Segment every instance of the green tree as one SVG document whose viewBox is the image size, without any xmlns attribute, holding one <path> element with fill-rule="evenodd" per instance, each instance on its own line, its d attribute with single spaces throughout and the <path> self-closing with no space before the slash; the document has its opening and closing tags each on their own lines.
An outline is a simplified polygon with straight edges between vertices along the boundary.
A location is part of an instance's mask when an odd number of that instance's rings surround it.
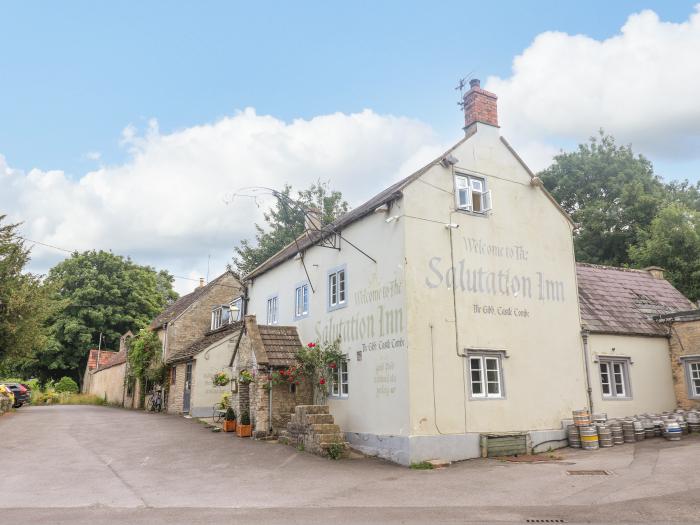
<svg viewBox="0 0 700 525">
<path fill-rule="evenodd" d="M 49 287 L 43 285 L 39 276 L 24 271 L 30 259 L 30 251 L 18 234 L 18 224 L 6 224 L 4 215 L 0 215 L 0 366 L 4 373 L 13 373 L 11 360 L 23 359 L 46 343 L 46 332 L 44 324 L 49 311 L 48 298 Z"/>
<path fill-rule="evenodd" d="M 292 190 L 291 185 L 286 185 L 280 193 L 282 194 L 270 211 L 264 213 L 265 227 L 255 223 L 256 235 L 255 245 L 248 240 L 242 240 L 239 247 L 235 247 L 233 266 L 243 275 L 247 274 L 302 234 L 305 228 L 305 217 L 304 210 L 313 208 L 320 212 L 320 218 L 323 225 L 329 224 L 349 210 L 349 205 L 342 197 L 342 192 L 330 190 L 328 183 L 318 181 L 305 190 L 297 192 L 296 200 L 291 198 Z"/>
<path fill-rule="evenodd" d="M 665 277 L 690 299 L 695 301 L 700 299 L 700 214 L 681 203 L 677 202 L 665 206 L 653 220 L 648 232 L 643 233 L 640 244 L 630 247 L 629 253 L 634 266 L 645 267 L 654 265 L 663 267 L 666 271 Z"/>
<path fill-rule="evenodd" d="M 630 146 L 618 146 L 612 136 L 606 135 L 601 131 L 598 137 L 592 137 L 588 143 L 579 145 L 575 152 L 557 154 L 552 165 L 539 174 L 545 186 L 578 225 L 575 234 L 576 259 L 581 261 L 618 266 L 630 264 L 629 248 L 640 240 L 642 234 L 647 230 L 663 203 L 667 193 L 662 182 L 654 173 L 651 162 L 640 155 L 635 155 Z"/>
<path fill-rule="evenodd" d="M 89 348 L 96 347 L 102 333 L 102 348 L 116 348 L 120 335 L 129 330 L 135 332 L 144 327 L 169 303 L 175 295 L 172 289 L 172 277 L 166 272 L 159 272 L 148 266 L 141 266 L 127 258 L 103 251 L 88 251 L 74 254 L 51 269 L 46 281 L 56 289 L 53 299 L 60 305 L 60 310 L 49 318 L 50 343 L 34 354 L 33 372 L 43 378 L 67 375 L 79 378 L 85 365 Z"/>
</svg>

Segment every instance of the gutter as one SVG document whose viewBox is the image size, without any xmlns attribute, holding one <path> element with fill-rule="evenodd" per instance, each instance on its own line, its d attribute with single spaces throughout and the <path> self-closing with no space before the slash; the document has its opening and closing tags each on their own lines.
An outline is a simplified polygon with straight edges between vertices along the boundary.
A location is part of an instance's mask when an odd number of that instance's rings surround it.
<svg viewBox="0 0 700 525">
<path fill-rule="evenodd" d="M 581 333 L 583 344 L 583 355 L 584 359 L 587 395 L 589 406 L 590 413 L 593 414 L 594 410 L 593 402 L 592 397 L 592 391 L 590 374 L 589 359 L 589 350 L 588 343 L 589 331 L 584 329 Z"/>
</svg>

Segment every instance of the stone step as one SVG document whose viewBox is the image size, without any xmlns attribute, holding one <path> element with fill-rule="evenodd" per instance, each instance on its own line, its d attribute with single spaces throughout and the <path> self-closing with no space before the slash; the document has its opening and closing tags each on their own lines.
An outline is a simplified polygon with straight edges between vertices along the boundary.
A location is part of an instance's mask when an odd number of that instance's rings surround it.
<svg viewBox="0 0 700 525">
<path fill-rule="evenodd" d="M 301 420 L 308 414 L 330 414 L 328 405 L 299 405 L 295 407 L 295 416 Z"/>
<path fill-rule="evenodd" d="M 340 427 L 335 424 L 312 424 L 311 429 L 314 433 L 321 434 L 340 433 Z"/>
<path fill-rule="evenodd" d="M 339 432 L 338 433 L 318 434 L 314 434 L 313 438 L 315 442 L 320 445 L 334 443 L 345 443 L 345 435 Z"/>
<path fill-rule="evenodd" d="M 306 417 L 308 423 L 312 425 L 317 424 L 334 424 L 334 419 L 333 415 L 329 414 L 308 414 Z"/>
</svg>

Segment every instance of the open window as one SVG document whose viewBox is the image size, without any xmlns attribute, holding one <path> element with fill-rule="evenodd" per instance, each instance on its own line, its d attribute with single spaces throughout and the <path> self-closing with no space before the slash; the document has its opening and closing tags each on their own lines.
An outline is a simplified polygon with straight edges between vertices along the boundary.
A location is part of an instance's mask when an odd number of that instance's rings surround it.
<svg viewBox="0 0 700 525">
<path fill-rule="evenodd" d="M 457 174 L 455 177 L 456 201 L 458 209 L 474 213 L 485 214 L 492 210 L 492 202 L 491 191 L 486 188 L 486 182 L 484 178 L 465 174 Z"/>
<path fill-rule="evenodd" d="M 211 318 L 211 324 L 210 329 L 215 330 L 219 328 L 224 325 L 229 323 L 230 315 L 230 305 L 220 305 L 213 308 Z"/>
</svg>

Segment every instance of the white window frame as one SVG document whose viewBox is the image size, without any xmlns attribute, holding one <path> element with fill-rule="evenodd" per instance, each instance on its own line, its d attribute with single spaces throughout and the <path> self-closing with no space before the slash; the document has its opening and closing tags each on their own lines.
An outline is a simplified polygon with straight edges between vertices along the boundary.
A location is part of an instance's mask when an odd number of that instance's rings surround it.
<svg viewBox="0 0 700 525">
<path fill-rule="evenodd" d="M 349 373 L 348 360 L 343 358 L 340 362 L 336 363 L 336 368 L 331 370 L 331 383 L 329 391 L 329 396 L 336 399 L 343 399 L 349 397 Z"/>
<path fill-rule="evenodd" d="M 235 299 L 230 303 L 230 308 L 229 323 L 237 322 L 242 320 L 243 308 L 243 297 L 239 297 Z M 233 311 L 234 307 L 237 307 L 238 309 L 235 319 L 234 320 Z"/>
<path fill-rule="evenodd" d="M 500 352 L 469 352 L 467 355 L 467 369 L 469 380 L 469 397 L 472 399 L 505 399 L 505 392 L 502 362 L 503 354 Z M 496 385 L 498 391 L 490 392 L 490 385 Z M 489 377 L 489 372 L 496 372 L 495 380 Z"/>
<path fill-rule="evenodd" d="M 345 266 L 343 266 L 329 270 L 327 277 L 328 311 L 335 310 L 347 306 L 348 287 L 347 270 Z"/>
<path fill-rule="evenodd" d="M 686 357 L 684 356 L 680 358 L 685 371 L 687 390 L 688 399 L 700 399 L 700 356 L 694 356 Z"/>
<path fill-rule="evenodd" d="M 266 320 L 266 324 L 270 325 L 274 325 L 279 323 L 279 295 L 273 295 L 268 298 L 266 303 L 267 307 L 266 312 L 267 313 Z"/>
<path fill-rule="evenodd" d="M 213 308 L 211 317 L 210 330 L 215 330 L 229 323 L 230 317 L 230 310 L 229 305 L 221 305 Z"/>
<path fill-rule="evenodd" d="M 598 357 L 598 364 L 602 398 L 605 400 L 612 400 L 631 399 L 632 397 L 630 382 L 629 364 L 630 360 L 626 358 Z"/>
<path fill-rule="evenodd" d="M 485 178 L 465 173 L 455 173 L 455 196 L 457 209 L 481 215 L 485 215 L 493 209 L 491 191 L 487 187 Z M 480 209 L 474 210 L 474 196 L 479 194 Z"/>
<path fill-rule="evenodd" d="M 308 317 L 310 308 L 310 297 L 309 293 L 310 287 L 307 281 L 300 283 L 295 287 L 294 319 L 299 319 Z"/>
</svg>

